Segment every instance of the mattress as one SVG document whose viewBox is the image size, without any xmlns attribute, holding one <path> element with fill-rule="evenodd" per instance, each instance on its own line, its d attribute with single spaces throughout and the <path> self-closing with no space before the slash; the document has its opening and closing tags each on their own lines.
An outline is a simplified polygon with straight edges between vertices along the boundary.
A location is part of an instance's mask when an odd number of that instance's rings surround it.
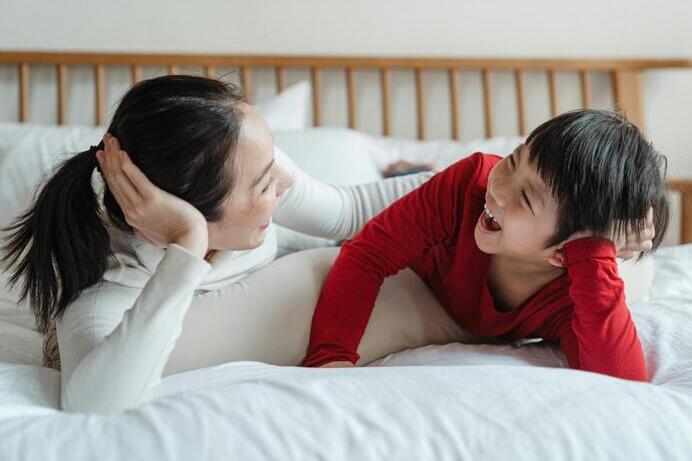
<svg viewBox="0 0 692 461">
<path fill-rule="evenodd" d="M 692 459 L 692 245 L 663 248 L 654 256 L 655 276 L 649 299 L 630 305 L 649 365 L 649 383 L 631 382 L 597 374 L 567 369 L 559 348 L 540 342 L 520 346 L 451 344 L 402 351 L 371 363 L 368 367 L 348 369 L 314 369 L 274 366 L 256 362 L 236 362 L 164 377 L 159 398 L 136 409 L 105 415 L 70 414 L 59 411 L 59 372 L 28 364 L 0 363 L 0 459 L 22 460 L 165 459 L 386 459 L 528 459 Z"/>
</svg>

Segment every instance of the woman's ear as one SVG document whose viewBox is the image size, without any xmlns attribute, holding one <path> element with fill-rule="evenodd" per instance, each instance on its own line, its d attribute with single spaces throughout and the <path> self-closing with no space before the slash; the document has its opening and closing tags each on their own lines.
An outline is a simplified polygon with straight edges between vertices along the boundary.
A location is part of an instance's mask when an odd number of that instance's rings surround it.
<svg viewBox="0 0 692 461">
<path fill-rule="evenodd" d="M 564 256 L 562 246 L 551 249 L 547 259 L 548 262 L 552 265 L 560 268 L 565 267 L 564 262 Z"/>
</svg>

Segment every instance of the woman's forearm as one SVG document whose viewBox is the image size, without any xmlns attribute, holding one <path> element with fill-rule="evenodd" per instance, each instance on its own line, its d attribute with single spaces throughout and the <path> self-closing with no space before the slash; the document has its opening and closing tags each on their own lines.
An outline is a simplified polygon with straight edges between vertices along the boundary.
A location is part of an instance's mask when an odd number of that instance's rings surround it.
<svg viewBox="0 0 692 461">
<path fill-rule="evenodd" d="M 176 245 L 171 245 L 152 276 L 130 308 L 121 313 L 122 309 L 117 303 L 128 302 L 108 294 L 105 287 L 91 300 L 88 306 L 74 306 L 77 310 L 68 309 L 66 315 L 57 325 L 63 366 L 62 375 L 61 404 L 65 411 L 104 413 L 128 408 L 144 403 L 153 397 L 164 367 L 182 328 L 183 319 L 190 305 L 194 291 L 211 267 L 203 259 Z"/>
<path fill-rule="evenodd" d="M 277 160 L 289 173 L 293 178 L 293 186 L 286 191 L 274 215 L 274 221 L 278 224 L 293 230 L 318 237 L 340 240 L 352 237 L 371 219 L 395 201 L 420 186 L 433 176 L 433 171 L 393 178 L 365 184 L 348 186 L 331 186 L 311 177 L 297 167 L 284 153 L 277 149 L 276 156 Z"/>
</svg>

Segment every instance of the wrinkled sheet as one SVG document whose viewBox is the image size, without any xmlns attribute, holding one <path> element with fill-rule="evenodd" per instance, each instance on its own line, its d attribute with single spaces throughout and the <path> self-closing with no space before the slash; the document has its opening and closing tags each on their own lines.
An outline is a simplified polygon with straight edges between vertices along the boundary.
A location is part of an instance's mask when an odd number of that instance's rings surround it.
<svg viewBox="0 0 692 461">
<path fill-rule="evenodd" d="M 417 460 L 500 459 L 692 459 L 692 245 L 664 248 L 655 256 L 656 272 L 650 299 L 630 306 L 647 357 L 650 383 L 636 383 L 566 368 L 559 348 L 543 343 L 488 345 L 453 344 L 418 348 L 393 354 L 361 369 L 309 369 L 268 365 L 256 362 L 238 362 L 164 377 L 159 398 L 139 408 L 108 415 L 69 414 L 59 411 L 59 372 L 31 365 L 0 363 L 0 459 L 52 460 L 167 459 L 406 459 Z"/>
</svg>

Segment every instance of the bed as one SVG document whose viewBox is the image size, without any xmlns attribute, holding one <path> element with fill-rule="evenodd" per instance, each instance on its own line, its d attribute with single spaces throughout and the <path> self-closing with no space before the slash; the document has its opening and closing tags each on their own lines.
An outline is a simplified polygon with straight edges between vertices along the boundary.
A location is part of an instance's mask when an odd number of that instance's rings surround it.
<svg viewBox="0 0 692 461">
<path fill-rule="evenodd" d="M 668 182 L 677 215 L 666 245 L 649 260 L 648 282 L 641 282 L 643 268 L 621 266 L 623 271 L 633 270 L 627 298 L 647 357 L 650 383 L 636 383 L 568 369 L 559 348 L 539 342 L 508 344 L 451 343 L 407 348 L 379 358 L 362 368 L 317 370 L 242 360 L 171 374 L 163 379 L 160 398 L 139 408 L 103 416 L 65 413 L 59 410 L 59 371 L 41 366 L 40 340 L 24 310 L 17 309 L 9 289 L 0 294 L 0 459 L 228 459 L 461 459 L 692 459 L 692 209 L 692 181 L 684 178 Z M 440 168 L 476 150 L 506 153 L 527 133 L 532 105 L 525 86 L 527 72 L 545 72 L 550 114 L 559 112 L 558 72 L 575 74 L 582 107 L 593 106 L 591 74 L 605 72 L 611 85 L 613 103 L 644 129 L 642 75 L 649 69 L 692 67 L 689 61 L 507 60 L 405 58 L 158 55 L 0 52 L 0 64 L 16 69 L 18 121 L 0 123 L 0 173 L 6 182 L 0 185 L 3 200 L 2 225 L 31 197 L 31 187 L 51 165 L 50 152 L 75 150 L 99 134 L 106 119 L 106 71 L 111 67 L 125 67 L 132 82 L 140 80 L 147 66 L 158 66 L 172 74 L 196 65 L 206 75 L 218 75 L 224 67 L 238 67 L 239 81 L 253 99 L 260 69 L 273 73 L 277 92 L 289 90 L 289 96 L 259 104 L 275 130 L 275 140 L 305 169 L 328 182 L 361 181 L 375 177 L 386 163 L 398 160 L 436 162 Z M 413 77 L 416 140 L 393 138 L 392 73 L 409 69 Z M 463 141 L 458 72 L 477 69 L 479 77 L 484 139 Z M 69 68 L 74 66 L 93 71 L 94 127 L 69 126 Z M 57 127 L 31 124 L 31 71 L 40 66 L 54 68 Z M 424 78 L 431 72 L 442 72 L 447 81 L 450 140 L 425 139 L 436 126 L 429 123 L 430 100 Z M 358 70 L 376 71 L 381 134 L 365 134 L 359 110 Z M 493 78 L 496 72 L 509 73 L 516 98 L 516 132 L 502 133 L 497 124 Z M 343 74 L 347 130 L 323 127 L 330 93 L 324 74 L 335 69 Z M 317 147 L 331 144 L 367 153 L 355 166 L 325 169 Z M 285 235 L 285 253 L 332 244 L 297 235 Z M 294 68 L 306 69 L 308 84 L 289 86 L 286 74 Z M 309 100 L 308 110 L 286 117 L 281 106 Z M 332 166 L 343 160 L 346 154 L 328 160 Z M 349 170 L 349 179 L 333 171 Z M 637 285 L 647 285 L 645 292 L 636 292 Z"/>
</svg>

